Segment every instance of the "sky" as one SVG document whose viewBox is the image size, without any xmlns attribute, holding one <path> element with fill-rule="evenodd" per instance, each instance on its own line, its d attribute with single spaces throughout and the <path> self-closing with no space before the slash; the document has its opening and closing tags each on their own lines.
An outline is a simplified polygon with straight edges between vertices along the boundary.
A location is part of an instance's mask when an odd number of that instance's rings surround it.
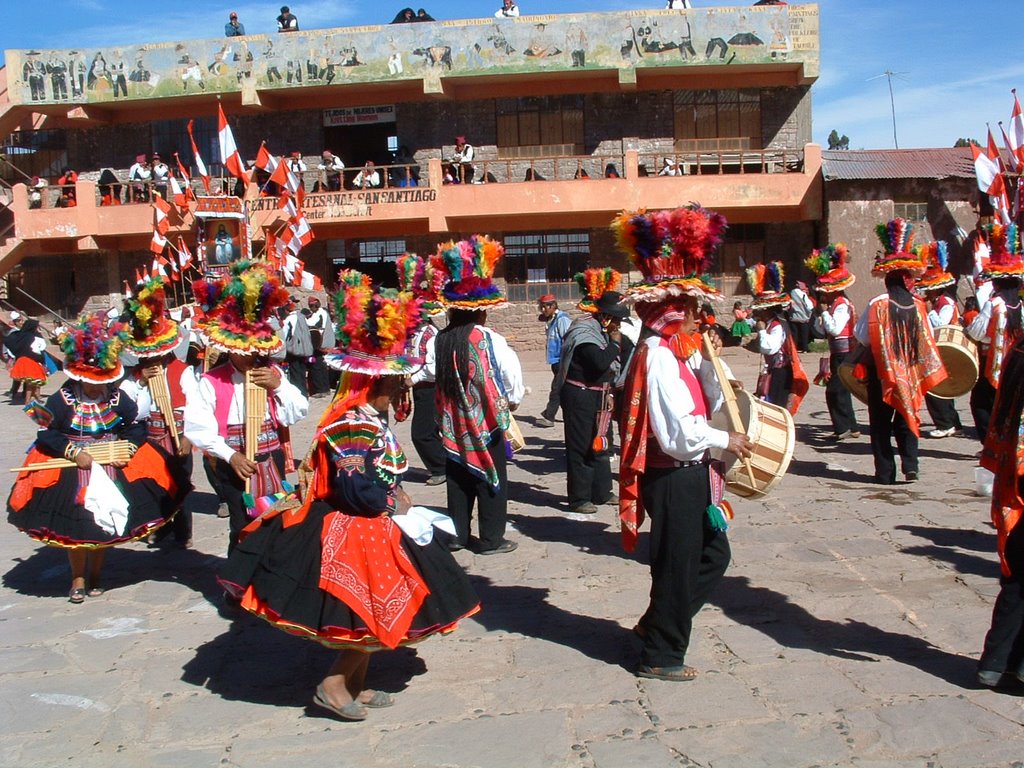
<svg viewBox="0 0 1024 768">
<path fill-rule="evenodd" d="M 1001 145 L 997 122 L 1008 122 L 1013 103 L 1012 88 L 1018 88 L 1024 99 L 1024 57 L 1007 55 L 1009 35 L 1001 36 L 998 29 L 1019 31 L 1024 20 L 1024 4 L 1019 0 L 988 0 L 975 4 L 952 0 L 820 0 L 822 71 L 812 90 L 814 140 L 827 148 L 827 137 L 832 130 L 849 137 L 851 149 L 950 147 L 959 137 L 985 140 L 988 122 Z M 281 0 L 219 4 L 205 0 L 141 3 L 137 0 L 51 0 L 44 2 L 7 0 L 0 36 L 0 52 L 9 49 L 85 47 L 220 37 L 229 12 L 236 11 L 249 34 L 274 33 Z M 386 8 L 366 0 L 287 0 L 302 29 L 387 24 L 407 1 L 401 0 Z M 521 13 L 580 13 L 663 7 L 661 0 L 547 0 L 541 4 L 523 0 Z M 500 6 L 500 0 L 461 2 L 454 0 L 416 0 L 415 8 L 424 7 L 437 21 L 457 18 L 489 16 Z M 695 8 L 750 4 L 693 0 Z"/>
</svg>

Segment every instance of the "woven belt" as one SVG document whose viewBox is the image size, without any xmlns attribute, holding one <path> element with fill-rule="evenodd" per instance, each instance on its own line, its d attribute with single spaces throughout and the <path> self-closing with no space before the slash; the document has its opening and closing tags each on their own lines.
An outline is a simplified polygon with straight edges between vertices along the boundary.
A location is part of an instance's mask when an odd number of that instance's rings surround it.
<svg viewBox="0 0 1024 768">
<path fill-rule="evenodd" d="M 601 392 L 606 390 L 610 387 L 610 383 L 606 383 L 595 385 L 589 385 L 575 380 L 565 379 L 564 383 L 572 385 L 582 389 Z"/>
</svg>

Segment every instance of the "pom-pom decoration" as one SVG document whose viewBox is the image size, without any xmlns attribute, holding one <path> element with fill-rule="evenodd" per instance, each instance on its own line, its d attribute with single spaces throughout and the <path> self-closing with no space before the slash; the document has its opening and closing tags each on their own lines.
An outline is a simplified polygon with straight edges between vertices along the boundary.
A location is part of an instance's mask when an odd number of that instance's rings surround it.
<svg viewBox="0 0 1024 768">
<path fill-rule="evenodd" d="M 1024 277 L 1024 263 L 1021 252 L 1022 248 L 1020 231 L 1016 224 L 1006 225 L 995 223 L 986 227 L 989 238 L 990 256 L 988 264 L 982 272 L 981 277 L 986 280 L 1003 277 Z"/>
<path fill-rule="evenodd" d="M 914 230 L 912 223 L 900 218 L 896 218 L 885 224 L 878 224 L 875 229 L 883 250 L 876 253 L 872 274 L 878 278 L 894 271 L 901 270 L 909 271 L 915 278 L 924 273 L 925 265 L 919 256 L 913 252 Z"/>
<path fill-rule="evenodd" d="M 753 310 L 787 306 L 790 302 L 790 296 L 784 292 L 784 270 L 782 262 L 774 261 L 766 264 L 759 264 L 746 270 L 747 281 L 755 300 L 751 306 Z"/>
<path fill-rule="evenodd" d="M 438 245 L 437 251 L 431 261 L 432 266 L 444 276 L 444 283 L 441 292 L 441 299 L 445 307 L 468 310 L 482 310 L 507 306 L 507 302 L 493 279 L 494 271 L 505 252 L 502 244 L 484 235 L 474 235 L 466 240 L 445 242 Z"/>
<path fill-rule="evenodd" d="M 621 273 L 610 267 L 590 268 L 580 273 L 575 274 L 574 279 L 579 287 L 583 298 L 577 303 L 577 308 L 583 311 L 591 313 L 597 312 L 595 303 L 606 291 L 617 291 L 621 280 Z"/>
<path fill-rule="evenodd" d="M 277 309 L 290 303 L 288 291 L 268 272 L 263 264 L 241 261 L 232 265 L 228 276 L 215 281 L 201 280 L 193 282 L 193 292 L 197 303 L 206 315 L 201 328 L 210 345 L 224 352 L 253 355 L 266 355 L 277 351 L 283 344 L 270 322 Z"/>
<path fill-rule="evenodd" d="M 948 259 L 948 247 L 945 241 L 940 241 L 923 244 L 916 247 L 916 253 L 918 257 L 925 265 L 925 272 L 916 280 L 915 291 L 922 294 L 930 290 L 945 288 L 955 284 L 956 278 L 947 271 Z"/>
<path fill-rule="evenodd" d="M 805 259 L 804 264 L 817 278 L 816 286 L 817 290 L 825 292 L 836 292 L 845 290 L 855 283 L 855 276 L 849 272 L 847 266 L 848 250 L 844 243 L 828 244 L 823 249 L 816 249 Z"/>
<path fill-rule="evenodd" d="M 119 321 L 108 325 L 106 312 L 98 312 L 91 315 L 83 316 L 60 337 L 59 342 L 65 357 L 64 371 L 69 378 L 82 382 L 102 384 L 116 382 L 123 374 L 123 368 L 119 359 L 120 353 L 129 335 L 129 328 Z"/>
<path fill-rule="evenodd" d="M 146 280 L 126 302 L 127 318 L 130 334 L 125 346 L 131 352 L 139 358 L 158 357 L 173 351 L 181 341 L 181 334 L 178 324 L 168 316 L 165 310 L 165 279 L 157 275 Z"/>
</svg>

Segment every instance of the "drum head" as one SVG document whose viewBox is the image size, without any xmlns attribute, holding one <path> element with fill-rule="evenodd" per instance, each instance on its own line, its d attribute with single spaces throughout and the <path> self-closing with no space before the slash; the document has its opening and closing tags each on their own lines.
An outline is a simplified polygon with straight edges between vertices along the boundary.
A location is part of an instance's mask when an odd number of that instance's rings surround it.
<svg viewBox="0 0 1024 768">
<path fill-rule="evenodd" d="M 854 373 L 854 364 L 843 362 L 838 369 L 838 375 L 841 381 L 851 393 L 855 397 L 862 403 L 867 404 L 868 400 L 867 393 L 867 382 L 857 378 Z"/>
</svg>

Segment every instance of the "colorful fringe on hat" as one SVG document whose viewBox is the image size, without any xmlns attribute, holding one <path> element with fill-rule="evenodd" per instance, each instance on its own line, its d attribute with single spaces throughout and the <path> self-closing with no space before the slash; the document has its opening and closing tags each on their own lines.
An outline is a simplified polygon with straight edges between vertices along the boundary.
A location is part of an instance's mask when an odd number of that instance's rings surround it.
<svg viewBox="0 0 1024 768">
<path fill-rule="evenodd" d="M 440 244 L 432 261 L 433 267 L 444 276 L 444 286 L 440 297 L 446 307 L 473 311 L 507 307 L 507 301 L 493 280 L 494 269 L 505 253 L 502 244 L 486 236 L 474 235 L 467 240 L 451 241 Z"/>
<path fill-rule="evenodd" d="M 1020 278 L 1024 277 L 1024 260 L 1022 260 L 1022 245 L 1021 234 L 1017 225 L 990 224 L 986 227 L 989 237 L 990 256 L 988 264 L 982 272 L 981 277 L 986 280 L 997 278 L 1013 277 Z"/>
<path fill-rule="evenodd" d="M 604 268 L 590 268 L 575 274 L 574 278 L 580 289 L 583 298 L 577 304 L 577 308 L 588 313 L 596 312 L 595 302 L 607 291 L 617 291 L 621 280 L 621 273 L 610 267 Z"/>
<path fill-rule="evenodd" d="M 81 318 L 60 337 L 60 345 L 65 355 L 64 371 L 70 379 L 87 383 L 104 384 L 116 382 L 123 376 L 123 367 L 118 357 L 128 337 L 127 325 L 117 322 L 107 326 L 107 313 L 102 311 Z"/>
<path fill-rule="evenodd" d="M 342 270 L 339 274 L 339 290 L 333 297 L 338 325 L 339 350 L 325 355 L 325 362 L 334 369 L 371 376 L 404 375 L 413 372 L 421 365 L 422 360 L 407 355 L 407 343 L 419 324 L 421 316 L 420 299 L 411 292 L 384 288 L 374 292 L 370 278 L 357 270 Z"/>
<path fill-rule="evenodd" d="M 410 292 L 420 299 L 422 312 L 426 316 L 438 315 L 444 311 L 444 307 L 438 298 L 445 277 L 443 273 L 439 273 L 430 261 L 421 257 L 414 253 L 403 253 L 397 260 L 396 264 L 399 290 Z"/>
<path fill-rule="evenodd" d="M 708 273 L 718 246 L 728 226 L 725 217 L 693 203 L 688 207 L 652 212 L 622 212 L 613 221 L 611 227 L 616 237 L 617 244 L 643 276 L 642 282 L 634 285 L 627 291 L 627 299 L 632 302 L 660 302 L 670 297 L 688 294 L 700 297 L 711 297 L 719 294 Z"/>
<path fill-rule="evenodd" d="M 876 225 L 876 233 L 885 251 L 876 252 L 872 275 L 882 277 L 891 272 L 899 270 L 905 270 L 915 277 L 919 277 L 924 273 L 925 265 L 919 256 L 913 252 L 914 229 L 912 223 L 900 218 L 896 218 L 885 224 Z"/>
<path fill-rule="evenodd" d="M 823 292 L 836 292 L 846 290 L 854 284 L 856 278 L 848 269 L 846 265 L 848 254 L 847 248 L 844 243 L 828 244 L 823 249 L 815 249 L 809 257 L 805 260 L 804 264 L 816 277 L 816 288 Z"/>
<path fill-rule="evenodd" d="M 165 279 L 160 276 L 152 276 L 137 290 L 134 296 L 127 301 L 128 324 L 130 329 L 130 335 L 125 345 L 127 349 L 140 358 L 158 357 L 171 352 L 177 347 L 181 340 L 180 328 L 177 322 L 167 316 L 165 310 Z"/>
<path fill-rule="evenodd" d="M 749 286 L 754 296 L 754 301 L 750 309 L 756 310 L 787 306 L 791 300 L 789 295 L 784 292 L 784 269 L 781 261 L 774 261 L 766 264 L 759 264 L 746 270 L 746 278 Z"/>
<path fill-rule="evenodd" d="M 280 349 L 284 342 L 277 335 L 269 321 L 279 307 L 287 305 L 291 299 L 288 292 L 275 277 L 271 276 L 264 265 L 246 261 L 241 261 L 231 265 L 229 276 L 216 280 L 198 280 L 193 283 L 193 291 L 196 301 L 207 315 L 201 327 L 209 345 L 225 352 L 252 355 L 268 355 Z"/>
<path fill-rule="evenodd" d="M 956 284 L 956 278 L 947 271 L 948 259 L 948 247 L 946 241 L 937 241 L 918 246 L 917 253 L 926 266 L 924 274 L 918 279 L 915 287 L 916 291 L 923 293 L 932 290 L 945 288 Z"/>
</svg>

